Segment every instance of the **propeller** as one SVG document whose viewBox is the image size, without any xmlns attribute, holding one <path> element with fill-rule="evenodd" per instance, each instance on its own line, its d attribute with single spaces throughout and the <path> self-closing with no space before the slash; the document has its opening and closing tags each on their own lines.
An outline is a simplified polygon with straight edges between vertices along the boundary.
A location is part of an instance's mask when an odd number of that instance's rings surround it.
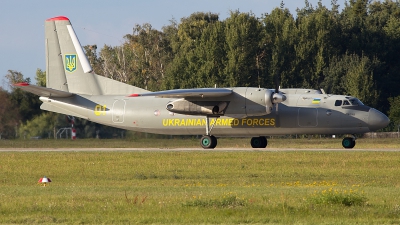
<svg viewBox="0 0 400 225">
<path fill-rule="evenodd" d="M 279 78 L 278 76 L 280 75 L 278 71 L 275 74 L 275 89 L 273 94 L 272 95 L 272 103 L 273 103 L 275 107 L 276 123 L 276 127 L 280 127 L 280 119 L 278 107 L 279 103 L 280 103 L 286 100 L 286 96 L 282 94 L 279 90 L 280 89 L 279 82 Z"/>
</svg>

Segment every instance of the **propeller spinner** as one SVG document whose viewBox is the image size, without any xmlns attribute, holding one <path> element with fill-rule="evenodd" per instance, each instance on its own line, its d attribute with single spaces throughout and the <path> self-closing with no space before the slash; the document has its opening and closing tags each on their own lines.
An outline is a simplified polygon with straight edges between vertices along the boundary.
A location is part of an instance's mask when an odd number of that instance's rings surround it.
<svg viewBox="0 0 400 225">
<path fill-rule="evenodd" d="M 286 100 L 286 96 L 284 95 L 278 90 L 278 92 L 277 90 L 274 94 L 273 92 L 272 98 L 272 102 L 273 104 L 277 104 L 282 102 Z"/>
</svg>

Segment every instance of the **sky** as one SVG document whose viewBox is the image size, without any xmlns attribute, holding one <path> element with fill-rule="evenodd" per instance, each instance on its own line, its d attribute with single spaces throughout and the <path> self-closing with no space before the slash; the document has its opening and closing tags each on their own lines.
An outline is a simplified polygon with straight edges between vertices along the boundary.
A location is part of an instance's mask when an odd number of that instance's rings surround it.
<svg viewBox="0 0 400 225">
<path fill-rule="evenodd" d="M 230 11 L 250 12 L 259 17 L 266 13 L 270 13 L 275 8 L 280 6 L 281 0 L 199 0 L 195 1 L 185 0 L 119 0 L 115 1 L 97 0 L 66 0 L 62 1 L 52 0 L 11 0 L 1 2 L 0 17 L 0 84 L 3 88 L 8 89 L 5 78 L 8 70 L 14 70 L 20 72 L 26 77 L 30 77 L 32 83 L 36 83 L 35 73 L 38 68 L 45 70 L 44 23 L 46 19 L 58 16 L 65 16 L 69 18 L 79 39 L 82 46 L 96 44 L 100 50 L 105 45 L 117 46 L 123 43 L 123 36 L 131 33 L 135 24 L 151 23 L 152 27 L 159 30 L 163 27 L 170 24 L 170 20 L 174 19 L 179 22 L 181 18 L 187 17 L 196 12 L 209 12 L 219 14 L 220 20 L 224 20 L 230 15 Z M 292 14 L 296 15 L 296 8 L 302 8 L 305 4 L 303 0 L 284 0 L 285 8 L 289 9 Z M 331 8 L 331 0 L 320 0 L 324 6 Z M 340 9 L 343 9 L 345 0 L 339 0 Z M 315 7 L 319 0 L 308 0 Z"/>
</svg>

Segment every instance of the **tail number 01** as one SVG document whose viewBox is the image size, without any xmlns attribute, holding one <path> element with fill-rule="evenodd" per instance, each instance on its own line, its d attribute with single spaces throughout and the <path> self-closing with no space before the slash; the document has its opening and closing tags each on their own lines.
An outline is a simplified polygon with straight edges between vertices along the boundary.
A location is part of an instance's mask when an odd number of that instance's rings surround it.
<svg viewBox="0 0 400 225">
<path fill-rule="evenodd" d="M 96 105 L 94 111 L 95 115 L 97 116 L 106 115 L 106 105 Z"/>
</svg>

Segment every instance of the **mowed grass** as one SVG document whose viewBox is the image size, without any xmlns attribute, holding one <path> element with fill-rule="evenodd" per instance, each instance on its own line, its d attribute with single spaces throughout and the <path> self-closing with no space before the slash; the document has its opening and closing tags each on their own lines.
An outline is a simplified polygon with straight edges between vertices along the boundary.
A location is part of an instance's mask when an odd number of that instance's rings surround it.
<svg viewBox="0 0 400 225">
<path fill-rule="evenodd" d="M 250 151 L 166 151 L 138 152 L 134 151 L 94 152 L 0 152 L 0 223 L 34 223 L 93 224 L 213 224 L 219 223 L 230 224 L 248 223 L 277 224 L 400 224 L 400 158 L 398 152 L 367 152 L 354 150 L 341 152 L 319 151 L 282 151 L 266 152 Z M 44 188 L 36 183 L 43 175 L 51 178 L 53 182 Z"/>
</svg>

